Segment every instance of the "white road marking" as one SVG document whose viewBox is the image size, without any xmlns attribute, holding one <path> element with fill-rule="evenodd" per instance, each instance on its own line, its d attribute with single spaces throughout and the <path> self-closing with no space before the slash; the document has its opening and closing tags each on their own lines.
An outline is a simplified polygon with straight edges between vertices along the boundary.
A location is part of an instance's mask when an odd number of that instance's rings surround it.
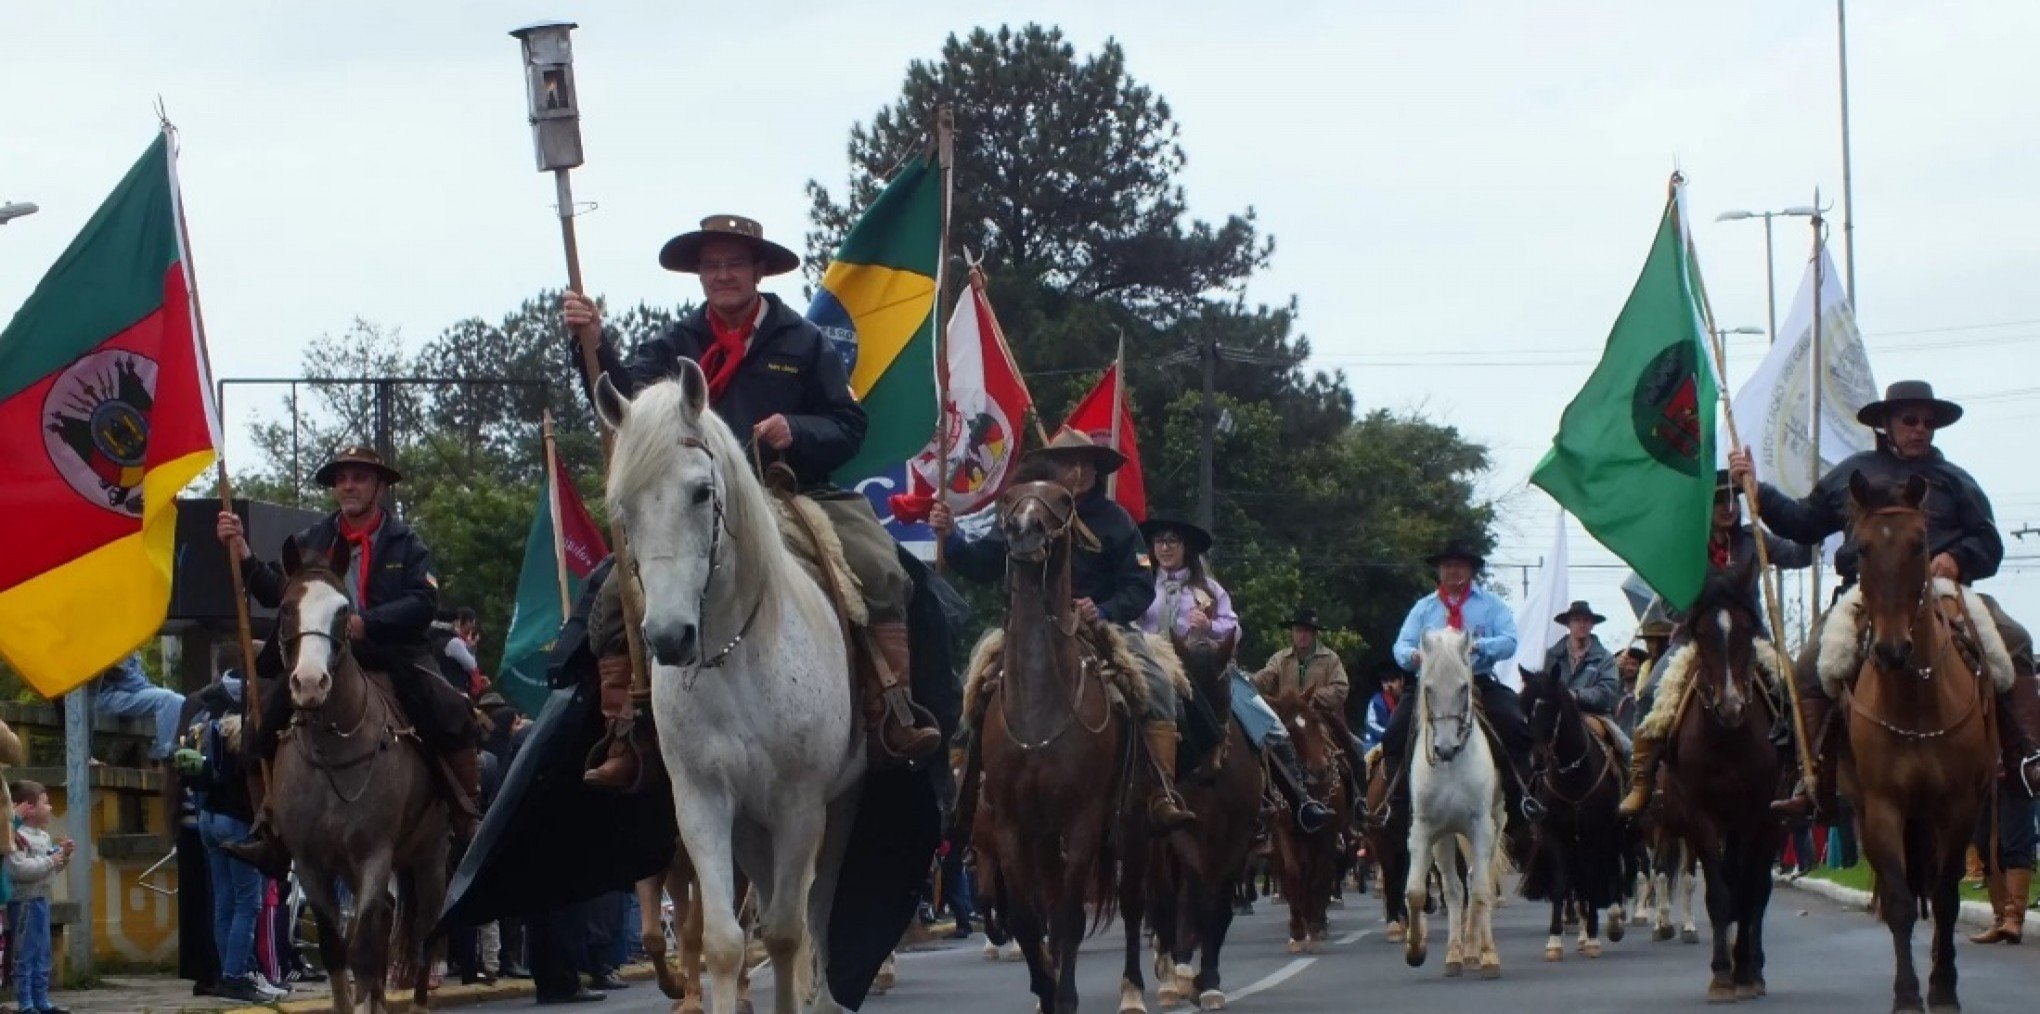
<svg viewBox="0 0 2040 1014">
<path fill-rule="evenodd" d="M 1280 985 L 1309 967 L 1317 961 L 1318 957 L 1306 957 L 1293 960 L 1282 968 L 1230 995 L 1229 1000 L 1236 1001 Z"/>
</svg>

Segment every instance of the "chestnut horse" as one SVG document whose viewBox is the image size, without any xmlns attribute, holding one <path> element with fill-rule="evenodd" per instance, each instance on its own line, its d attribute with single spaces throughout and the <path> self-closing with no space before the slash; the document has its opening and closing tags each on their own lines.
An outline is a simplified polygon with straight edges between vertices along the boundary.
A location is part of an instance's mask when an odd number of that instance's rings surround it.
<svg viewBox="0 0 2040 1014">
<path fill-rule="evenodd" d="M 1668 745 L 1663 770 L 1663 825 L 1697 856 L 1705 876 L 1707 907 L 1713 933 L 1712 978 L 1706 994 L 1709 1002 L 1731 1002 L 1765 995 L 1763 921 L 1772 891 L 1771 864 L 1782 846 L 1783 829 L 1769 812 L 1768 802 L 1778 787 L 1787 762 L 1770 736 L 1774 711 L 1767 707 L 1762 670 L 1777 679 L 1790 678 L 1767 640 L 1760 639 L 1758 619 L 1735 589 L 1740 583 L 1733 578 L 1712 580 L 1687 617 L 1691 643 L 1670 660 L 1673 671 L 1685 668 L 1686 706 L 1665 738 Z M 1665 859 L 1675 866 L 1681 857 L 1675 845 Z M 1676 709 L 1680 702 L 1668 699 L 1664 705 Z"/>
<path fill-rule="evenodd" d="M 1958 652 L 1956 624 L 1968 620 L 1958 588 L 1937 589 L 1930 577 L 1926 517 L 1920 506 L 1930 490 L 1917 475 L 1898 491 L 1877 487 L 1858 472 L 1849 481 L 1854 540 L 1858 550 L 1862 629 L 1853 633 L 1868 647 L 1845 698 L 1850 759 L 1842 767 L 1842 787 L 1860 818 L 1863 852 L 1875 872 L 1880 915 L 1891 931 L 1896 965 L 1893 987 L 1895 1012 L 1923 1010 L 1910 942 L 1922 901 L 1930 903 L 1934 922 L 1927 1004 L 1933 1010 L 1957 1010 L 1955 931 L 1966 846 L 1990 793 L 1996 770 L 1991 685 Z M 1829 634 L 1808 648 L 1816 652 Z M 1846 622 L 1838 610 L 1829 620 Z"/>
<path fill-rule="evenodd" d="M 1326 716 L 1308 692 L 1293 690 L 1266 699 L 1292 738 L 1309 792 L 1332 808 L 1333 816 L 1315 833 L 1305 834 L 1286 810 L 1277 810 L 1273 835 L 1282 882 L 1282 895 L 1290 910 L 1288 951 L 1293 954 L 1321 952 L 1326 931 L 1328 905 L 1344 866 L 1344 843 L 1351 818 L 1349 797 L 1344 784 L 1341 754 L 1332 739 L 1344 726 Z"/>
<path fill-rule="evenodd" d="M 981 720 L 980 822 L 989 833 L 979 861 L 992 866 L 989 886 L 998 920 L 1020 945 L 1028 964 L 1031 987 L 1044 1014 L 1069 1014 L 1077 1009 L 1076 964 L 1086 929 L 1087 902 L 1097 902 L 1094 928 L 1109 920 L 1116 897 L 1128 941 L 1120 1010 L 1144 1010 L 1140 939 L 1146 842 L 1145 807 L 1134 805 L 1135 720 L 1111 702 L 1099 664 L 1087 658 L 1071 593 L 1076 511 L 1072 495 L 1056 482 L 1019 482 L 1002 495 L 997 514 L 1008 552 L 1009 610 L 1004 627 L 1002 671 Z"/>
<path fill-rule="evenodd" d="M 1158 999 L 1165 1006 L 1193 1000 L 1204 1010 L 1222 1009 L 1226 1002 L 1220 975 L 1220 953 L 1235 914 L 1233 901 L 1254 846 L 1256 818 L 1266 779 L 1263 766 L 1231 712 L 1234 637 L 1221 642 L 1195 636 L 1174 642 L 1197 697 L 1209 704 L 1225 728 L 1224 740 L 1199 769 L 1185 773 L 1178 786 L 1188 808 L 1199 815 L 1199 823 L 1155 843 L 1150 855 L 1148 912 L 1155 936 Z M 1189 963 L 1201 949 L 1201 964 L 1194 972 Z"/>
</svg>

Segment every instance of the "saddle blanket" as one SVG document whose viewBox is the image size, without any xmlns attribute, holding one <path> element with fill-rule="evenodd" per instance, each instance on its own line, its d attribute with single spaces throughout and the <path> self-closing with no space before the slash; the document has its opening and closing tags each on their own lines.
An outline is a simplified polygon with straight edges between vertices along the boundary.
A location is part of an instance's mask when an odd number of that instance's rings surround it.
<svg viewBox="0 0 2040 1014">
<path fill-rule="evenodd" d="M 1817 669 L 1823 690 L 1831 699 L 1840 699 L 1842 689 L 1858 675 L 1866 658 L 1868 625 L 1859 585 L 1850 588 L 1837 601 L 1824 622 L 1817 649 Z M 1944 607 L 1952 607 L 1957 617 L 1965 618 L 1972 631 L 1984 667 L 1999 693 L 2012 689 L 2015 672 L 2011 655 L 1986 603 L 1978 592 L 1943 577 L 1933 581 L 1935 595 Z"/>
</svg>

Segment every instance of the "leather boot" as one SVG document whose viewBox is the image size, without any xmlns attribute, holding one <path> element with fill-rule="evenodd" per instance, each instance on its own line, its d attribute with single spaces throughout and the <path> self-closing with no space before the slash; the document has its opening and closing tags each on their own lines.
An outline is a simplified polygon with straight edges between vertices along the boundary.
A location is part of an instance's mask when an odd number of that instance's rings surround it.
<svg viewBox="0 0 2040 1014">
<path fill-rule="evenodd" d="M 1986 877 L 1987 891 L 1994 920 L 1992 924 L 1981 932 L 1968 937 L 1972 943 L 1983 944 L 1999 943 L 2006 939 L 2004 931 L 2006 917 L 2006 878 L 2003 871 L 1989 872 Z"/>
<path fill-rule="evenodd" d="M 289 877 L 291 857 L 271 826 L 271 813 L 266 801 L 266 786 L 257 769 L 251 768 L 247 780 L 251 806 L 256 815 L 247 837 L 240 841 L 224 843 L 221 847 L 228 855 L 254 866 L 268 878 L 280 880 Z"/>
<path fill-rule="evenodd" d="M 2012 689 L 1997 695 L 2000 738 L 2006 773 L 2012 785 L 2029 797 L 2040 796 L 2040 743 L 2035 742 L 2040 736 L 2040 679 L 2020 674 L 2013 681 Z"/>
<path fill-rule="evenodd" d="M 643 767 L 640 756 L 641 738 L 636 727 L 640 724 L 632 694 L 633 675 L 628 654 L 602 656 L 597 663 L 599 678 L 599 701 L 602 712 L 609 719 L 606 733 L 590 752 L 589 767 L 583 774 L 584 784 L 599 790 L 630 794 L 641 788 Z"/>
<path fill-rule="evenodd" d="M 1618 810 L 1622 816 L 1633 817 L 1642 813 L 1647 807 L 1652 797 L 1658 756 L 1661 746 L 1659 738 L 1639 735 L 1634 741 L 1630 764 L 1630 790 L 1619 805 Z"/>
<path fill-rule="evenodd" d="M 1154 765 L 1157 783 L 1149 805 L 1148 817 L 1151 833 L 1159 837 L 1194 824 L 1197 817 L 1181 806 L 1174 788 L 1178 734 L 1175 723 L 1167 721 L 1149 721 L 1144 728 L 1147 748 Z"/>
<path fill-rule="evenodd" d="M 2006 905 L 2002 925 L 2007 935 L 2004 942 L 2016 945 L 2022 942 L 2024 924 L 2033 873 L 2030 868 L 2015 868 L 2005 871 L 2005 882 Z"/>
<path fill-rule="evenodd" d="M 864 695 L 864 710 L 868 734 L 873 736 L 885 758 L 900 761 L 914 761 L 933 755 L 942 747 L 943 738 L 933 719 L 914 703 L 906 676 L 910 672 L 909 637 L 906 622 L 898 620 L 872 622 L 867 629 L 869 645 L 876 647 L 875 655 L 864 669 L 868 679 Z"/>
<path fill-rule="evenodd" d="M 448 778 L 448 793 L 449 819 L 453 837 L 462 850 L 472 841 L 481 818 L 480 752 L 478 747 L 470 744 L 445 753 L 442 758 Z"/>
<path fill-rule="evenodd" d="M 1273 780 L 1278 790 L 1288 803 L 1298 827 L 1306 834 L 1315 834 L 1334 815 L 1329 807 L 1313 798 L 1307 790 L 1293 742 L 1285 736 L 1270 736 L 1264 747 L 1275 776 Z"/>
<path fill-rule="evenodd" d="M 1774 815 L 1790 823 L 1797 823 L 1811 820 L 1825 822 L 1825 818 L 1836 811 L 1837 768 L 1839 756 L 1839 719 L 1832 702 L 1824 693 L 1802 689 L 1799 699 L 1801 715 L 1811 742 L 1806 752 L 1814 758 L 1817 769 L 1817 779 L 1803 771 L 1792 795 L 1787 799 L 1775 802 L 1770 806 Z"/>
</svg>

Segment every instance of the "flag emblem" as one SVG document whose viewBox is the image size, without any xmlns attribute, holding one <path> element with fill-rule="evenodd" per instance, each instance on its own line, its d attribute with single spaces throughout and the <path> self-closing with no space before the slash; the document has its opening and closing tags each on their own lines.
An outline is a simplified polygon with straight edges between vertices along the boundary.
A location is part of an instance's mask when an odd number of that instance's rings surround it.
<svg viewBox="0 0 2040 1014">
<path fill-rule="evenodd" d="M 1699 475 L 1701 439 L 1697 385 L 1697 357 L 1690 343 L 1679 343 L 1664 348 L 1644 367 L 1634 391 L 1632 414 L 1639 441 L 1653 459 L 1686 475 Z"/>
<path fill-rule="evenodd" d="M 142 514 L 142 485 L 149 434 L 149 416 L 153 405 L 157 370 L 155 361 L 130 350 L 101 350 L 79 358 L 56 379 L 45 398 L 45 449 L 53 466 L 75 492 L 97 506 L 135 519 Z"/>
</svg>

